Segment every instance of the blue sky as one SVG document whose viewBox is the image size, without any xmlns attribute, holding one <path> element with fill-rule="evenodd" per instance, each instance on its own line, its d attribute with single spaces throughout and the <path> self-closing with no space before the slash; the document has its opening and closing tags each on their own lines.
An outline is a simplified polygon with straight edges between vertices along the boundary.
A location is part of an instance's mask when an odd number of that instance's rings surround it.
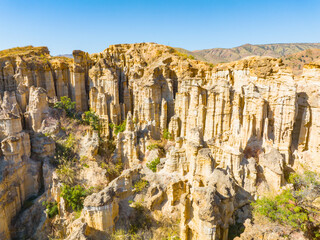
<svg viewBox="0 0 320 240">
<path fill-rule="evenodd" d="M 182 1 L 178 0 L 134 0 L 115 0 L 111 1 L 95 0 L 0 0 L 0 49 L 26 45 L 47 46 L 53 55 L 57 54 L 70 53 L 75 49 L 80 49 L 91 53 L 102 51 L 111 44 L 123 43 L 152 42 L 193 50 L 220 47 L 233 47 L 248 43 L 254 44 L 296 42 L 320 42 L 320 0 L 271 0 L 267 1 L 257 0 L 227 0 L 223 1 L 207 0 Z"/>
</svg>

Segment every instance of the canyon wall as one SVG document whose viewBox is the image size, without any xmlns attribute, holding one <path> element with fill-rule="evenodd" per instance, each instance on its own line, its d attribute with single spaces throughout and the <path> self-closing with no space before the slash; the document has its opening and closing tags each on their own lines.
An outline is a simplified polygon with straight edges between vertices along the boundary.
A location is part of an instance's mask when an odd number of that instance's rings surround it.
<svg viewBox="0 0 320 240">
<path fill-rule="evenodd" d="M 144 177 L 152 184 L 148 187 L 145 205 L 157 219 L 155 209 L 166 215 L 175 213 L 180 221 L 180 239 L 227 239 L 229 225 L 235 222 L 239 212 L 246 211 L 250 200 L 266 190 L 278 190 L 285 184 L 284 171 L 310 169 L 319 171 L 320 127 L 316 120 L 320 117 L 319 105 L 320 101 L 319 88 L 320 65 L 313 63 L 305 66 L 303 75 L 298 78 L 283 66 L 281 59 L 262 57 L 253 57 L 216 66 L 178 56 L 171 47 L 150 43 L 113 45 L 99 54 L 90 54 L 80 51 L 73 51 L 73 59 L 51 57 L 47 48 L 36 48 L 22 54 L 0 55 L 1 127 L 0 190 L 0 239 L 10 239 L 10 224 L 28 198 L 39 195 L 45 186 L 43 175 L 46 159 L 54 154 L 54 142 L 41 135 L 49 120 L 52 109 L 48 106 L 66 95 L 76 102 L 76 109 L 83 112 L 91 108 L 99 117 L 103 128 L 102 135 L 106 138 L 114 137 L 116 142 L 115 157 L 122 162 L 127 170 L 100 192 L 86 199 L 82 217 L 89 228 L 111 233 L 117 225 L 123 204 L 134 197 L 140 197 L 131 190 L 135 180 Z M 160 140 L 165 132 L 170 132 L 170 144 L 164 157 L 147 149 L 153 140 Z M 141 168 L 152 154 L 159 155 L 161 162 L 156 173 Z M 126 130 L 115 136 L 108 123 L 118 125 L 126 120 Z"/>
</svg>

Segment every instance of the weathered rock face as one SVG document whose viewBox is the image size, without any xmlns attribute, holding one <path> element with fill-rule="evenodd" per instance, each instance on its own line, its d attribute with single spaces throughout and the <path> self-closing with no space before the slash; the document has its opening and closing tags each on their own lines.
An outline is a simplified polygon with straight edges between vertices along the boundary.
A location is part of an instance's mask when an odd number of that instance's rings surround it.
<svg viewBox="0 0 320 240">
<path fill-rule="evenodd" d="M 118 216 L 119 212 L 119 206 L 113 188 L 108 188 L 98 193 L 94 194 L 87 198 L 84 204 L 85 204 L 84 212 L 84 216 L 89 227 L 91 227 L 97 230 L 110 232 L 111 234 L 114 230 L 115 220 Z"/>
<path fill-rule="evenodd" d="M 48 49 L 45 46 L 24 51 L 20 53 L 9 53 L 4 56 L 0 55 L 1 74 L 0 81 L 1 91 L 16 91 L 19 104 L 22 109 L 25 110 L 27 104 L 27 100 L 29 96 L 28 92 L 29 92 L 28 88 L 32 86 L 41 87 L 45 89 L 49 98 L 65 96 L 69 96 L 72 100 L 76 102 L 77 109 L 82 110 L 86 110 L 88 107 L 88 91 L 87 89 L 88 69 L 91 63 L 87 53 L 78 50 L 73 52 L 74 61 L 68 58 L 50 57 Z"/>
<path fill-rule="evenodd" d="M 131 190 L 136 180 L 145 177 L 150 183 L 146 191 L 145 206 L 156 219 L 159 213 L 180 219 L 180 239 L 227 239 L 229 225 L 235 222 L 235 214 L 247 207 L 248 200 L 266 190 L 278 191 L 284 183 L 284 168 L 289 167 L 298 170 L 302 165 L 319 171 L 320 141 L 320 126 L 317 120 L 320 116 L 320 102 L 318 78 L 320 73 L 320 66 L 316 64 L 306 65 L 302 76 L 297 79 L 283 65 L 280 59 L 252 57 L 235 62 L 213 66 L 209 64 L 179 57 L 172 48 L 151 43 L 113 45 L 101 53 L 90 55 L 81 51 L 73 51 L 74 59 L 51 57 L 47 48 L 36 48 L 17 54 L 0 55 L 0 91 L 1 95 L 0 130 L 1 149 L 0 164 L 0 238 L 10 239 L 9 225 L 13 217 L 17 215 L 26 199 L 37 194 L 43 184 L 50 195 L 50 189 L 59 189 L 49 176 L 50 168 L 44 159 L 54 154 L 55 148 L 54 142 L 41 134 L 60 129 L 47 127 L 52 123 L 49 104 L 66 95 L 76 102 L 76 110 L 81 111 L 91 109 L 99 116 L 101 125 L 100 135 L 88 132 L 82 143 L 82 155 L 97 155 L 99 138 L 114 138 L 116 147 L 112 159 L 120 161 L 127 170 L 101 191 L 88 197 L 85 201 L 82 217 L 85 223 L 75 223 L 79 234 L 70 234 L 70 239 L 85 239 L 90 229 L 110 234 L 121 223 L 119 219 L 128 217 L 123 211 L 131 208 L 124 203 L 140 196 Z M 147 148 L 155 140 L 163 139 L 163 133 L 169 134 L 165 155 Z M 141 166 L 157 157 L 161 158 L 155 174 Z M 118 125 L 126 120 L 126 130 L 115 135 L 108 124 Z M 59 198 L 58 194 L 51 191 L 54 198 Z"/>
<path fill-rule="evenodd" d="M 117 123 L 126 119 L 126 115 L 129 111 L 133 113 L 133 117 L 138 124 L 138 132 L 148 128 L 151 139 L 157 139 L 165 129 L 169 128 L 174 139 L 180 137 L 188 139 L 193 128 L 199 128 L 204 141 L 208 144 L 216 160 L 221 166 L 230 168 L 234 176 L 240 181 L 243 177 L 240 170 L 244 150 L 250 151 L 250 143 L 260 141 L 260 151 L 266 143 L 271 141 L 273 147 L 281 153 L 288 164 L 291 160 L 292 156 L 291 150 L 292 134 L 297 113 L 296 108 L 297 97 L 296 86 L 292 74 L 283 68 L 280 60 L 268 58 L 250 58 L 234 63 L 221 65 L 214 68 L 199 62 L 187 60 L 183 61 L 170 53 L 171 49 L 153 44 L 138 44 L 136 45 L 118 45 L 112 46 L 97 57 L 97 62 L 89 72 L 89 77 L 92 82 L 92 105 L 100 110 L 102 117 L 108 115 L 109 121 Z M 120 109 L 121 114 L 113 109 Z"/>
<path fill-rule="evenodd" d="M 313 64 L 305 65 L 303 74 L 297 82 L 297 97 L 298 95 L 296 114 L 296 121 L 294 127 L 294 136 L 292 146 L 294 153 L 294 163 L 297 168 L 301 168 L 301 165 L 306 165 L 310 169 L 319 169 L 319 163 L 318 159 L 320 150 L 320 145 L 319 136 L 320 132 L 319 128 L 320 126 L 318 121 L 320 112 L 319 91 L 319 84 L 320 64 Z"/>
<path fill-rule="evenodd" d="M 36 196 L 40 188 L 39 174 L 41 166 L 40 162 L 36 162 L 30 159 L 31 153 L 30 137 L 28 133 L 22 130 L 22 121 L 18 105 L 15 100 L 15 95 L 5 92 L 1 108 L 0 116 L 1 136 L 0 134 L 1 144 L 0 169 L 0 213 L 1 217 L 0 224 L 0 239 L 10 239 L 10 233 L 9 231 L 11 219 L 18 214 L 23 205 L 25 200 L 32 196 Z"/>
<path fill-rule="evenodd" d="M 48 116 L 49 106 L 48 108 L 47 96 L 46 91 L 42 88 L 36 88 L 32 86 L 30 89 L 29 98 L 29 104 L 26 109 L 25 116 L 27 123 L 28 128 L 33 130 L 34 132 L 38 132 L 41 128 L 42 123 Z"/>
</svg>

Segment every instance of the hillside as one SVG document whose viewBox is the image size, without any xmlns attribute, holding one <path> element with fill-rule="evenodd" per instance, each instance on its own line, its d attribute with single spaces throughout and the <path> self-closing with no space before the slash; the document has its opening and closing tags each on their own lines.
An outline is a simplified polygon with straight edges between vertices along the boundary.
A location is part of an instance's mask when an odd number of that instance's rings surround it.
<svg viewBox="0 0 320 240">
<path fill-rule="evenodd" d="M 49 51 L 47 47 L 40 47 L 26 46 L 24 47 L 18 47 L 2 50 L 0 52 L 0 57 L 20 56 L 32 55 L 40 56 L 41 55 L 49 55 Z"/>
<path fill-rule="evenodd" d="M 284 57 L 283 58 L 283 62 L 284 64 L 292 69 L 294 74 L 298 75 L 302 73 L 303 67 L 304 64 L 308 64 L 312 62 L 316 62 L 320 60 L 320 49 L 309 49 L 300 52 L 288 55 Z"/>
<path fill-rule="evenodd" d="M 320 50 L 320 43 L 281 43 L 279 44 L 268 44 L 256 45 L 246 44 L 238 47 L 230 48 L 218 48 L 206 49 L 202 50 L 190 51 L 178 49 L 180 51 L 186 51 L 197 59 L 199 60 L 206 61 L 213 63 L 217 63 L 234 61 L 239 60 L 245 57 L 252 56 L 268 56 L 277 58 L 292 54 L 303 51 L 308 49 L 312 49 L 319 48 Z"/>
</svg>

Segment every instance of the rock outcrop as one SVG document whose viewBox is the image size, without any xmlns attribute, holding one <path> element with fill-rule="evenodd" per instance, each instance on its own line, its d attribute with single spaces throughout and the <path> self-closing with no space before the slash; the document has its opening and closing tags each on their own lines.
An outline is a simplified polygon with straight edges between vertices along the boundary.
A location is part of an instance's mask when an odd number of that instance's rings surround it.
<svg viewBox="0 0 320 240">
<path fill-rule="evenodd" d="M 0 160 L 0 239 L 11 239 L 10 228 L 11 222 L 19 213 L 27 199 L 43 193 L 49 198 L 58 201 L 61 219 L 68 219 L 68 214 L 64 214 L 64 203 L 59 194 L 61 185 L 52 173 L 54 169 L 49 160 L 55 153 L 54 137 L 48 138 L 49 134 L 61 137 L 60 122 L 54 116 L 53 104 L 65 95 L 76 103 L 76 110 L 82 112 L 91 109 L 99 118 L 99 132 L 87 131 L 84 137 L 79 136 L 80 155 L 100 160 L 99 148 L 102 141 L 114 140 L 114 151 L 107 160 L 123 164 L 124 172 L 108 184 L 103 180 L 99 181 L 103 186 L 85 199 L 80 221 L 62 223 L 78 230 L 72 232 L 62 231 L 72 239 L 84 239 L 97 233 L 110 235 L 134 214 L 134 206 L 127 201 L 141 202 L 142 206 L 154 219 L 159 220 L 161 215 L 179 221 L 180 239 L 227 239 L 229 226 L 236 222 L 236 216 L 239 211 L 243 211 L 242 222 L 247 218 L 249 201 L 265 191 L 279 191 L 286 182 L 284 177 L 286 169 L 301 170 L 302 166 L 309 169 L 320 171 L 318 159 L 320 155 L 320 126 L 317 121 L 320 116 L 318 77 L 320 73 L 320 64 L 307 64 L 301 77 L 295 78 L 279 59 L 267 57 L 251 57 L 235 62 L 213 66 L 208 63 L 182 58 L 171 47 L 151 43 L 113 45 L 98 54 L 89 54 L 78 50 L 73 52 L 74 59 L 51 57 L 47 48 L 29 48 L 23 51 L 0 54 L 0 91 L 1 95 L 0 128 L 1 151 Z M 78 177 L 87 183 L 92 183 L 93 179 L 100 179 L 104 172 L 96 163 L 85 166 L 100 169 L 90 173 L 91 179 L 85 179 L 86 171 L 82 169 Z M 143 191 L 145 197 L 133 190 L 136 183 L 142 179 L 149 183 Z M 160 162 L 153 173 L 144 163 L 155 159 Z M 120 131 L 115 130 L 119 125 L 126 126 Z"/>
</svg>

